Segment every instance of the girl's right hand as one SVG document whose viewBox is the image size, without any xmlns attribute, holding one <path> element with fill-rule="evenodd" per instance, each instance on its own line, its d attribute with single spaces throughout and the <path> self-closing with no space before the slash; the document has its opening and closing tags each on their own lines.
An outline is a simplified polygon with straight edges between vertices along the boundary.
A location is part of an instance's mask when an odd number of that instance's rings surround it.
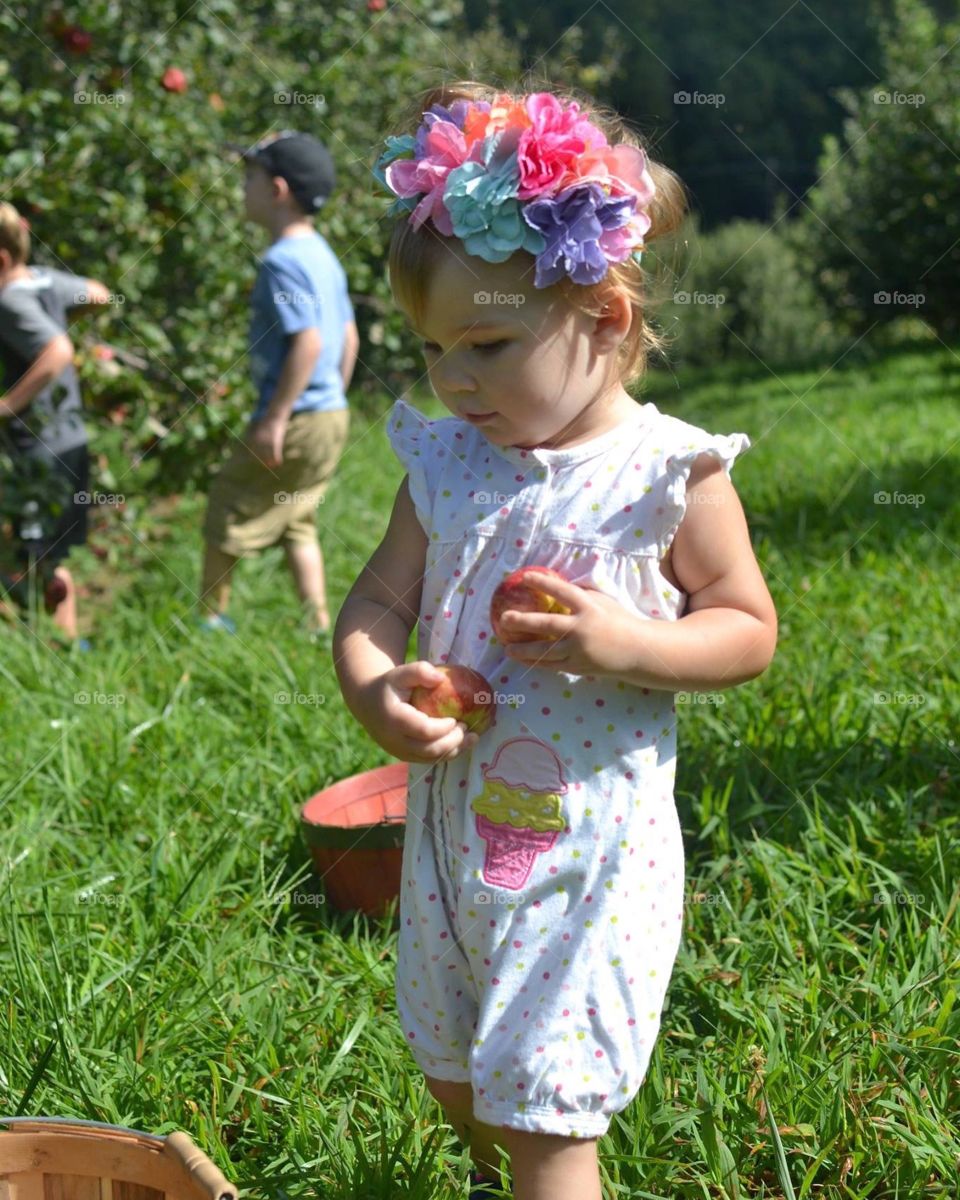
<svg viewBox="0 0 960 1200">
<path fill-rule="evenodd" d="M 441 682 L 445 676 L 427 661 L 414 661 L 391 669 L 371 682 L 363 693 L 364 725 L 377 742 L 393 756 L 403 761 L 427 763 L 453 758 L 476 745 L 479 735 L 468 731 L 466 725 L 452 717 L 436 718 L 427 716 L 410 703 L 411 691 L 418 686 L 432 687 Z"/>
</svg>

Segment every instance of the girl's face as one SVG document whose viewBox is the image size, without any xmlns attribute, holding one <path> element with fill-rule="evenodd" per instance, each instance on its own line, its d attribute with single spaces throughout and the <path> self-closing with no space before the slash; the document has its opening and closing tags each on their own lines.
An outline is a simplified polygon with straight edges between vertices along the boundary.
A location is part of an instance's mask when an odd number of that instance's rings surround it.
<svg viewBox="0 0 960 1200">
<path fill-rule="evenodd" d="M 629 324 L 629 304 L 618 318 L 589 316 L 572 306 L 555 288 L 537 289 L 533 286 L 533 263 L 522 254 L 496 265 L 477 258 L 452 254 L 443 255 L 428 284 L 421 336 L 429 379 L 437 398 L 454 414 L 477 426 L 491 443 L 504 446 L 561 448 L 593 436 L 621 419 L 625 403 L 635 405 L 618 381 L 614 369 L 615 350 Z"/>
</svg>

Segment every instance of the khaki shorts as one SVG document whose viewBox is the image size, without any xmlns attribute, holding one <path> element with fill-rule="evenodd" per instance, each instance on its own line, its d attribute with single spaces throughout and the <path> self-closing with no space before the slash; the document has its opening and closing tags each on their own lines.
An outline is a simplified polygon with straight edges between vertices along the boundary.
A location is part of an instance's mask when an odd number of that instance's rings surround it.
<svg viewBox="0 0 960 1200">
<path fill-rule="evenodd" d="M 285 545 L 308 544 L 317 541 L 316 512 L 343 451 L 349 429 L 349 408 L 328 411 L 296 413 L 290 417 L 284 440 L 282 464 L 276 468 L 266 468 L 244 441 L 238 444 L 211 484 L 203 533 L 207 542 L 235 558 L 279 543 Z"/>
</svg>

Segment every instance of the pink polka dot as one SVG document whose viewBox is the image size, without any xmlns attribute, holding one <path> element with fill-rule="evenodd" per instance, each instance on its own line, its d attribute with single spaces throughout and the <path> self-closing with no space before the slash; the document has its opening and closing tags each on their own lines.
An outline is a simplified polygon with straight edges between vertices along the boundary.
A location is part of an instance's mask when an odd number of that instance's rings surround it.
<svg viewBox="0 0 960 1200">
<path fill-rule="evenodd" d="M 522 947 L 523 943 L 520 941 L 515 939 L 513 942 L 513 947 L 518 949 Z"/>
<path fill-rule="evenodd" d="M 545 981 L 550 979 L 550 972 L 544 972 L 543 974 L 543 978 Z"/>
<path fill-rule="evenodd" d="M 595 1057 L 599 1059 L 603 1057 L 604 1055 L 602 1050 L 598 1049 L 595 1052 Z"/>
<path fill-rule="evenodd" d="M 555 866 L 551 866 L 549 869 L 549 873 L 553 874 L 557 874 L 558 868 Z"/>
<path fill-rule="evenodd" d="M 628 505 L 624 506 L 623 511 L 625 512 L 629 512 L 632 510 L 632 506 L 628 504 Z"/>
<path fill-rule="evenodd" d="M 630 1018 L 627 1022 L 628 1026 L 632 1027 L 636 1025 L 636 1020 L 632 1018 Z"/>
<path fill-rule="evenodd" d="M 432 893 L 428 895 L 428 900 L 432 902 L 437 900 L 437 895 L 436 893 Z"/>
<path fill-rule="evenodd" d="M 565 1017 L 569 1017 L 570 1013 L 570 1009 L 564 1009 L 561 1014 Z"/>
<path fill-rule="evenodd" d="M 543 716 L 544 715 L 550 715 L 551 709 L 548 707 L 543 707 L 541 711 Z"/>
<path fill-rule="evenodd" d="M 498 977 L 492 977 L 491 982 L 494 986 L 499 985 L 500 981 Z"/>
<path fill-rule="evenodd" d="M 648 865 L 648 866 L 653 867 L 655 864 L 655 860 L 649 860 Z"/>
</svg>

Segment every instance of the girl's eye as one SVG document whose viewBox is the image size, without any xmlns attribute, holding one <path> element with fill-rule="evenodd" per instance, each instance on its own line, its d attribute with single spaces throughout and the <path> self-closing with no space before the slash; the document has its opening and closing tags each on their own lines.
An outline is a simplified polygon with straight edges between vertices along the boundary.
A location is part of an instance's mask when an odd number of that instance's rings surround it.
<svg viewBox="0 0 960 1200">
<path fill-rule="evenodd" d="M 430 342 L 422 342 L 422 349 L 423 353 L 434 353 L 438 352 L 440 348 L 437 344 Z"/>
<path fill-rule="evenodd" d="M 507 344 L 507 339 L 499 339 L 492 342 L 476 344 L 473 348 L 482 353 L 495 353 Z"/>
</svg>

